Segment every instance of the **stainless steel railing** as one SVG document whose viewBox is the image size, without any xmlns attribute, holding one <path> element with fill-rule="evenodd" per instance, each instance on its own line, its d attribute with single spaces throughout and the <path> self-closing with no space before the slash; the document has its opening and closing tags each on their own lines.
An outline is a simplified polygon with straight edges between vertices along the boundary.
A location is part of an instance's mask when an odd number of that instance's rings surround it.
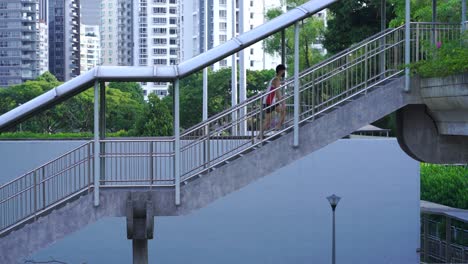
<svg viewBox="0 0 468 264">
<path fill-rule="evenodd" d="M 284 124 L 278 131 L 273 131 L 264 124 L 265 113 L 271 106 L 266 107 L 261 103 L 267 94 L 263 93 L 252 97 L 242 103 L 213 116 L 181 134 L 180 150 L 175 150 L 174 137 L 162 138 L 114 140 L 101 140 L 101 163 L 100 182 L 102 188 L 133 186 L 175 186 L 174 166 L 176 151 L 180 153 L 180 169 L 182 181 L 186 181 L 225 163 L 246 151 L 255 149 L 279 134 L 291 130 L 293 126 L 293 79 L 287 79 L 278 89 L 284 97 L 276 103 L 286 105 L 286 115 Z M 304 71 L 299 74 L 300 86 L 299 123 L 311 121 L 362 94 L 403 73 L 404 55 L 404 27 L 398 27 L 377 34 Z M 12 181 L 0 186 L 0 235 L 26 221 L 32 220 L 43 212 L 93 188 L 94 180 L 93 142 L 89 142 Z M 433 35 L 439 43 L 459 37 L 461 25 L 449 24 L 411 23 L 412 62 L 427 58 Z"/>
<path fill-rule="evenodd" d="M 88 142 L 69 152 L 35 169 L 16 179 L 5 184 L 0 187 L 0 234 L 9 227 L 22 221 L 26 221 L 34 218 L 43 211 L 56 204 L 64 201 L 82 193 L 90 190 L 93 183 L 92 167 L 93 163 L 92 155 L 93 151 L 93 146 L 92 142 Z"/>
</svg>

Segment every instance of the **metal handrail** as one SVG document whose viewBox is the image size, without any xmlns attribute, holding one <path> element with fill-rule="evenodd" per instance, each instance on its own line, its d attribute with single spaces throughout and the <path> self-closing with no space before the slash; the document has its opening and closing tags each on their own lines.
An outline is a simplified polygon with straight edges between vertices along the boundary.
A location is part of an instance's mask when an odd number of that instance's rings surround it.
<svg viewBox="0 0 468 264">
<path fill-rule="evenodd" d="M 310 121 L 333 109 L 403 73 L 401 67 L 404 63 L 404 26 L 381 32 L 327 59 L 300 73 L 300 104 L 299 123 Z M 287 109 L 284 125 L 278 131 L 268 132 L 269 128 L 263 127 L 265 111 L 269 111 L 273 106 L 263 106 L 262 100 L 269 94 L 262 92 L 233 107 L 229 108 L 192 127 L 181 133 L 181 145 L 179 150 L 181 155 L 180 168 L 182 181 L 187 181 L 198 175 L 207 172 L 247 151 L 260 147 L 278 134 L 292 129 L 292 117 Z M 0 186 L 0 235 L 14 226 L 25 221 L 67 199 L 92 187 L 94 178 L 91 168 L 94 163 L 94 141 L 90 141 L 24 174 L 18 178 Z M 175 156 L 174 137 L 141 139 L 107 139 L 98 141 L 102 144 L 101 160 L 103 177 L 100 181 L 103 188 L 130 186 L 158 186 L 171 187 L 175 186 L 173 170 Z M 418 49 L 428 37 L 426 25 L 436 28 L 449 25 L 449 28 L 442 28 L 443 32 L 453 30 L 447 38 L 456 36 L 455 30 L 460 24 L 436 23 L 412 23 L 412 49 Z M 285 104 L 286 109 L 291 108 L 294 94 L 290 91 L 293 81 L 291 77 L 273 91 L 284 91 L 283 98 L 277 102 Z M 60 195 L 53 192 L 55 185 L 71 181 L 76 182 L 64 189 Z M 10 215 L 6 213 L 11 206 L 19 206 L 21 213 Z M 379 65 L 379 58 L 386 58 L 383 65 Z M 240 136 L 236 137 L 223 138 L 223 135 Z M 419 59 L 418 55 L 412 58 L 413 62 Z M 237 113 L 236 119 L 232 119 L 233 113 Z M 438 38 L 445 38 L 441 34 Z"/>
</svg>

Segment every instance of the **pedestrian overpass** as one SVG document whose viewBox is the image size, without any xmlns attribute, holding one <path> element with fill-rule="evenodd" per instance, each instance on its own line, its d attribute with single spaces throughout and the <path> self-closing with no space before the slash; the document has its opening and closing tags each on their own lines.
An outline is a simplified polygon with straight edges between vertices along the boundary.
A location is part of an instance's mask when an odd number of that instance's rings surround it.
<svg viewBox="0 0 468 264">
<path fill-rule="evenodd" d="M 95 90 L 95 139 L 11 181 L 0 186 L 0 243 L 2 263 L 11 263 L 21 257 L 26 256 L 103 217 L 110 216 L 127 217 L 127 234 L 134 242 L 134 254 L 145 248 L 146 240 L 153 238 L 153 216 L 174 216 L 187 214 L 247 185 L 397 110 L 399 119 L 399 141 L 403 149 L 414 158 L 431 162 L 458 163 L 468 161 L 468 130 L 446 129 L 441 132 L 433 119 L 429 121 L 426 104 L 430 101 L 423 93 L 422 82 L 405 74 L 404 64 L 426 59 L 428 55 L 426 44 L 434 40 L 445 41 L 459 38 L 463 24 L 425 23 L 409 23 L 405 26 L 385 30 L 301 72 L 298 68 L 298 42 L 296 42 L 296 73 L 281 86 L 288 114 L 283 129 L 258 137 L 259 133 L 267 129 L 262 126 L 265 109 L 261 103 L 266 94 L 256 95 L 182 132 L 179 127 L 179 80 L 283 29 L 294 24 L 298 33 L 300 21 L 327 7 L 336 0 L 308 2 L 269 22 L 177 66 L 155 67 L 98 67 L 61 85 L 1 116 L 0 129 L 6 129 L 93 86 Z M 174 81 L 174 136 L 161 138 L 108 139 L 104 137 L 105 125 L 105 81 Z M 423 131 L 425 138 L 414 137 L 413 131 Z M 422 142 L 433 142 L 421 149 Z M 436 154 L 430 148 L 439 149 Z M 468 78 L 461 76 L 462 83 Z"/>
</svg>

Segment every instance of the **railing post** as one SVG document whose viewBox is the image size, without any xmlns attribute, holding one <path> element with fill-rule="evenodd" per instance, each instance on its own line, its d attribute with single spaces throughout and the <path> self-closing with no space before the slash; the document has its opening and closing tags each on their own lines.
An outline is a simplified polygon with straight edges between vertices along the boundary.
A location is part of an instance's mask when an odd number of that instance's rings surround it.
<svg viewBox="0 0 468 264">
<path fill-rule="evenodd" d="M 417 23 L 416 26 L 416 33 L 415 50 L 415 59 L 417 63 L 419 60 L 419 48 L 420 36 L 419 23 Z"/>
<path fill-rule="evenodd" d="M 149 141 L 149 168 L 150 184 L 152 187 L 154 180 L 154 168 L 153 161 L 154 163 L 153 156 L 153 141 Z"/>
<path fill-rule="evenodd" d="M 34 174 L 34 220 L 36 220 L 37 213 L 38 209 L 37 204 L 38 195 L 37 188 L 38 183 L 37 178 L 37 171 L 34 171 L 33 176 Z"/>
<path fill-rule="evenodd" d="M 451 233 L 451 218 L 447 216 L 446 217 L 446 231 L 445 229 L 446 237 L 445 239 L 446 243 L 446 263 L 451 263 L 451 242 L 452 238 Z"/>
<path fill-rule="evenodd" d="M 462 10 L 461 19 L 462 24 L 461 29 L 463 33 L 465 31 L 467 26 L 466 9 L 466 0 L 462 0 Z"/>
<path fill-rule="evenodd" d="M 91 171 L 92 161 L 91 156 L 92 158 L 91 149 L 91 143 L 88 143 L 87 147 L 88 149 L 88 164 L 87 168 L 88 180 L 88 195 L 91 191 L 90 187 L 91 185 Z"/>
<path fill-rule="evenodd" d="M 99 129 L 100 125 L 99 120 L 99 81 L 96 80 L 94 87 L 94 206 L 99 206 L 99 198 L 100 176 L 100 142 L 99 138 L 100 134 Z"/>
<path fill-rule="evenodd" d="M 42 208 L 45 208 L 46 206 L 46 187 L 45 182 L 46 178 L 45 171 L 45 167 L 42 167 L 42 182 L 43 180 L 42 185 L 42 190 L 43 190 L 42 194 L 42 198 L 43 204 Z"/>
<path fill-rule="evenodd" d="M 367 85 L 368 79 L 368 46 L 366 43 L 364 47 L 365 49 L 364 64 L 365 70 L 364 68 L 365 73 L 364 74 L 365 90 L 365 94 L 367 94 L 367 89 L 368 83 Z M 383 70 L 380 72 L 384 74 L 384 70 Z M 382 52 L 381 55 L 382 57 Z M 385 77 L 384 75 L 383 77 Z M 382 64 L 382 61 L 381 62 Z"/>
<path fill-rule="evenodd" d="M 293 146 L 298 148 L 299 144 L 299 24 L 297 21 L 295 24 L 295 32 L 294 61 L 294 135 Z"/>
<path fill-rule="evenodd" d="M 99 136 L 100 140 L 105 140 L 106 134 L 106 120 L 105 116 L 106 112 L 106 97 L 105 82 L 101 81 L 100 83 L 100 87 L 99 106 L 100 107 L 99 114 Z M 105 168 L 106 170 L 105 163 L 105 142 L 101 141 L 100 142 L 100 181 L 104 181 L 105 179 Z"/>
<path fill-rule="evenodd" d="M 259 122 L 260 134 L 258 135 L 260 139 L 260 141 L 263 141 L 263 135 L 264 131 L 263 124 L 263 110 L 264 112 L 263 105 L 263 98 L 260 98 L 260 107 L 259 120 L 260 120 Z"/>
<path fill-rule="evenodd" d="M 385 79 L 385 68 L 386 60 L 385 56 L 386 52 L 385 50 L 386 42 L 386 37 L 387 36 L 383 35 L 380 42 L 381 47 L 380 50 L 381 52 L 380 57 L 380 61 L 381 79 Z M 383 33 L 386 29 L 386 0 L 381 0 L 381 30 Z"/>
<path fill-rule="evenodd" d="M 410 60 L 410 0 L 405 0 L 405 85 L 404 89 L 405 93 L 410 91 L 410 72 L 409 68 Z"/>
<path fill-rule="evenodd" d="M 209 125 L 206 125 L 203 130 L 204 130 L 205 137 L 204 146 L 204 155 L 203 159 L 204 163 L 204 167 L 207 168 L 209 167 L 210 159 L 210 136 Z"/>
<path fill-rule="evenodd" d="M 174 85 L 174 135 L 175 139 L 174 142 L 174 167 L 175 189 L 175 204 L 180 206 L 180 129 L 179 94 L 179 79 L 176 79 Z"/>
</svg>

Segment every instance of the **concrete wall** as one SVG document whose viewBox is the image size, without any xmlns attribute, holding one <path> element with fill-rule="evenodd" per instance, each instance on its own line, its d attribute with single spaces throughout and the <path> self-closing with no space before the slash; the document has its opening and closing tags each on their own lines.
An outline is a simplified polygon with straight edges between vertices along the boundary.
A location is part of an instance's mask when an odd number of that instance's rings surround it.
<svg viewBox="0 0 468 264">
<path fill-rule="evenodd" d="M 278 170 L 248 186 L 188 215 L 175 217 L 155 217 L 155 239 L 149 242 L 150 263 L 326 263 L 330 261 L 331 243 L 331 210 L 325 197 L 333 193 L 344 197 L 337 208 L 337 261 L 341 263 L 415 263 L 419 261 L 416 250 L 419 246 L 419 165 L 402 152 L 394 139 L 378 140 L 341 140 L 311 154 Z M 131 263 L 131 242 L 126 239 L 125 218 L 105 218 L 64 238 L 28 258 L 50 261 L 50 257 L 71 263 Z M 9 167 L 28 167 L 28 160 L 37 160 L 37 153 L 44 154 L 48 151 L 61 152 L 67 144 L 71 148 L 75 143 L 43 142 L 30 145 L 26 153 Z M 118 206 L 119 202 L 104 194 L 102 204 Z M 53 229 L 76 225 L 76 220 L 56 225 Z M 98 219 L 91 213 L 85 213 L 88 224 Z M 3 244 L 0 248 L 0 256 L 4 256 L 9 249 Z M 79 199 L 87 202 L 92 209 L 90 195 Z M 0 141 L 0 154 L 5 157 L 4 147 Z M 42 232 L 47 236 L 54 236 L 54 232 Z M 11 250 L 15 250 L 14 243 L 9 243 Z M 59 215 L 65 211 L 57 210 L 54 214 Z M 26 149 L 21 142 L 17 148 Z"/>
</svg>

